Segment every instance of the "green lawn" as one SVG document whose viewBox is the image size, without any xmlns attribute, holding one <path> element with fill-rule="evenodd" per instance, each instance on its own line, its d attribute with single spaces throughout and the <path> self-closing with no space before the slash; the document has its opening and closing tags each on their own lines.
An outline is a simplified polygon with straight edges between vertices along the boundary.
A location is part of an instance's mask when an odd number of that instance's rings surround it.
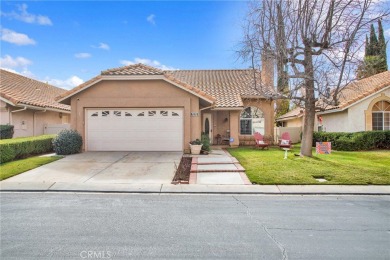
<svg viewBox="0 0 390 260">
<path fill-rule="evenodd" d="M 37 157 L 32 157 L 25 159 L 8 162 L 0 165 L 0 180 L 3 180 L 16 175 L 43 165 L 57 160 L 62 158 L 64 157 L 58 156 L 43 157 L 35 156 Z"/>
<path fill-rule="evenodd" d="M 294 156 L 294 153 L 298 155 L 300 147 L 296 145 L 292 150 L 288 152 L 288 159 L 284 160 L 284 151 L 276 147 L 272 147 L 268 150 L 264 150 L 247 147 L 242 147 L 228 150 L 232 156 L 236 157 L 245 169 L 248 177 L 252 183 L 261 184 L 334 184 L 339 185 L 343 184 L 350 185 L 363 185 L 365 184 L 390 185 L 390 150 L 384 150 L 357 152 L 344 152 L 334 151 L 329 155 L 316 155 L 313 149 L 313 158 Z M 324 178 L 328 181 L 322 183 L 318 182 L 315 178 Z"/>
</svg>

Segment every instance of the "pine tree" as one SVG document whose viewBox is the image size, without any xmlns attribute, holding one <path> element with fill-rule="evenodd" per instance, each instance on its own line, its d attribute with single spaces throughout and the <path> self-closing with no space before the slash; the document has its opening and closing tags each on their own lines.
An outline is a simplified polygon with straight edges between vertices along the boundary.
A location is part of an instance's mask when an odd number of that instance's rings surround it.
<svg viewBox="0 0 390 260">
<path fill-rule="evenodd" d="M 377 37 L 375 31 L 375 29 L 373 24 L 371 24 L 370 38 L 369 51 L 368 57 L 369 56 L 375 56 L 379 54 L 378 47 L 378 42 Z"/>
<path fill-rule="evenodd" d="M 371 25 L 370 37 L 368 38 L 366 34 L 366 40 L 365 53 L 364 60 L 359 64 L 356 72 L 357 74 L 357 78 L 360 79 L 368 77 L 382 72 L 387 71 L 388 67 L 387 65 L 386 44 L 382 24 L 380 20 L 378 20 L 378 31 L 379 41 L 376 35 L 374 25 Z"/>
<path fill-rule="evenodd" d="M 378 23 L 378 41 L 379 55 L 383 61 L 383 63 L 381 67 L 384 70 L 382 71 L 387 71 L 388 68 L 387 63 L 387 62 L 386 43 L 384 35 L 384 33 L 381 21 L 379 18 Z"/>
</svg>

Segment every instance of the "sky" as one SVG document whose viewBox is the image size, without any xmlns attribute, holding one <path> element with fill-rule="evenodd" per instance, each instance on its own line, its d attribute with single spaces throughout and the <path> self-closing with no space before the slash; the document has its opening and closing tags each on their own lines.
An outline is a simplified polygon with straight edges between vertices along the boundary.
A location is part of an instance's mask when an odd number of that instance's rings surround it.
<svg viewBox="0 0 390 260">
<path fill-rule="evenodd" d="M 1 1 L 1 67 L 63 88 L 70 89 L 98 75 L 103 70 L 136 63 L 142 63 L 163 69 L 231 69 L 248 68 L 250 64 L 241 62 L 236 53 L 242 34 L 242 27 L 248 6 L 246 1 L 34 1 Z M 386 36 L 390 39 L 390 29 L 385 26 Z"/>
<path fill-rule="evenodd" d="M 192 2 L 144 1 L 50 1 L 1 1 L 1 67 L 13 70 L 21 74 L 65 88 L 69 89 L 99 74 L 103 70 L 140 62 L 164 69 L 212 69 L 245 68 L 249 66 L 237 59 L 237 46 L 241 38 L 241 27 L 247 4 L 242 1 L 198 1 Z"/>
</svg>

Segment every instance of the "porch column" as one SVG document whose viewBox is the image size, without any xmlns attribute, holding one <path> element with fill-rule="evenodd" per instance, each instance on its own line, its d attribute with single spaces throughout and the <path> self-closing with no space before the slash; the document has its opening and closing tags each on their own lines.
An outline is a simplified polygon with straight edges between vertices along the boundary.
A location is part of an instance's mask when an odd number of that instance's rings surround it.
<svg viewBox="0 0 390 260">
<path fill-rule="evenodd" d="M 239 145 L 239 131 L 240 113 L 242 111 L 231 111 L 229 112 L 230 116 L 229 120 L 230 132 L 230 137 L 233 138 L 233 142 L 230 142 L 230 146 L 233 147 L 238 147 Z"/>
</svg>

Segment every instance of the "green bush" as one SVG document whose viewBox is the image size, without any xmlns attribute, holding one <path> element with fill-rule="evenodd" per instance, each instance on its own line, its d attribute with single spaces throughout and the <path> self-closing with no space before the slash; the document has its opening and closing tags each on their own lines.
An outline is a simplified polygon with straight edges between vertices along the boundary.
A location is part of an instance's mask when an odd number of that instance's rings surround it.
<svg viewBox="0 0 390 260">
<path fill-rule="evenodd" d="M 60 132 L 53 140 L 53 148 L 55 152 L 59 155 L 65 155 L 78 153 L 81 151 L 82 143 L 82 138 L 80 134 L 77 131 L 73 130 L 69 130 L 65 129 Z"/>
<path fill-rule="evenodd" d="M 361 150 L 382 149 L 390 149 L 390 131 L 367 131 L 363 132 L 350 133 L 336 132 L 315 132 L 313 135 L 313 145 L 314 147 L 316 142 L 332 142 L 332 149 L 343 151 L 357 151 Z"/>
<path fill-rule="evenodd" d="M 21 138 L 9 139 L 0 141 L 0 163 L 2 163 L 14 160 L 28 157 L 32 155 L 46 153 L 53 151 L 52 141 L 55 135 L 41 135 L 43 136 Z"/>
<path fill-rule="evenodd" d="M 12 125 L 0 125 L 0 139 L 11 139 L 13 137 L 14 131 L 14 126 Z"/>
<path fill-rule="evenodd" d="M 201 143 L 203 144 L 202 149 L 202 150 L 209 151 L 210 151 L 210 139 L 208 134 L 202 133 L 201 138 Z"/>
</svg>

